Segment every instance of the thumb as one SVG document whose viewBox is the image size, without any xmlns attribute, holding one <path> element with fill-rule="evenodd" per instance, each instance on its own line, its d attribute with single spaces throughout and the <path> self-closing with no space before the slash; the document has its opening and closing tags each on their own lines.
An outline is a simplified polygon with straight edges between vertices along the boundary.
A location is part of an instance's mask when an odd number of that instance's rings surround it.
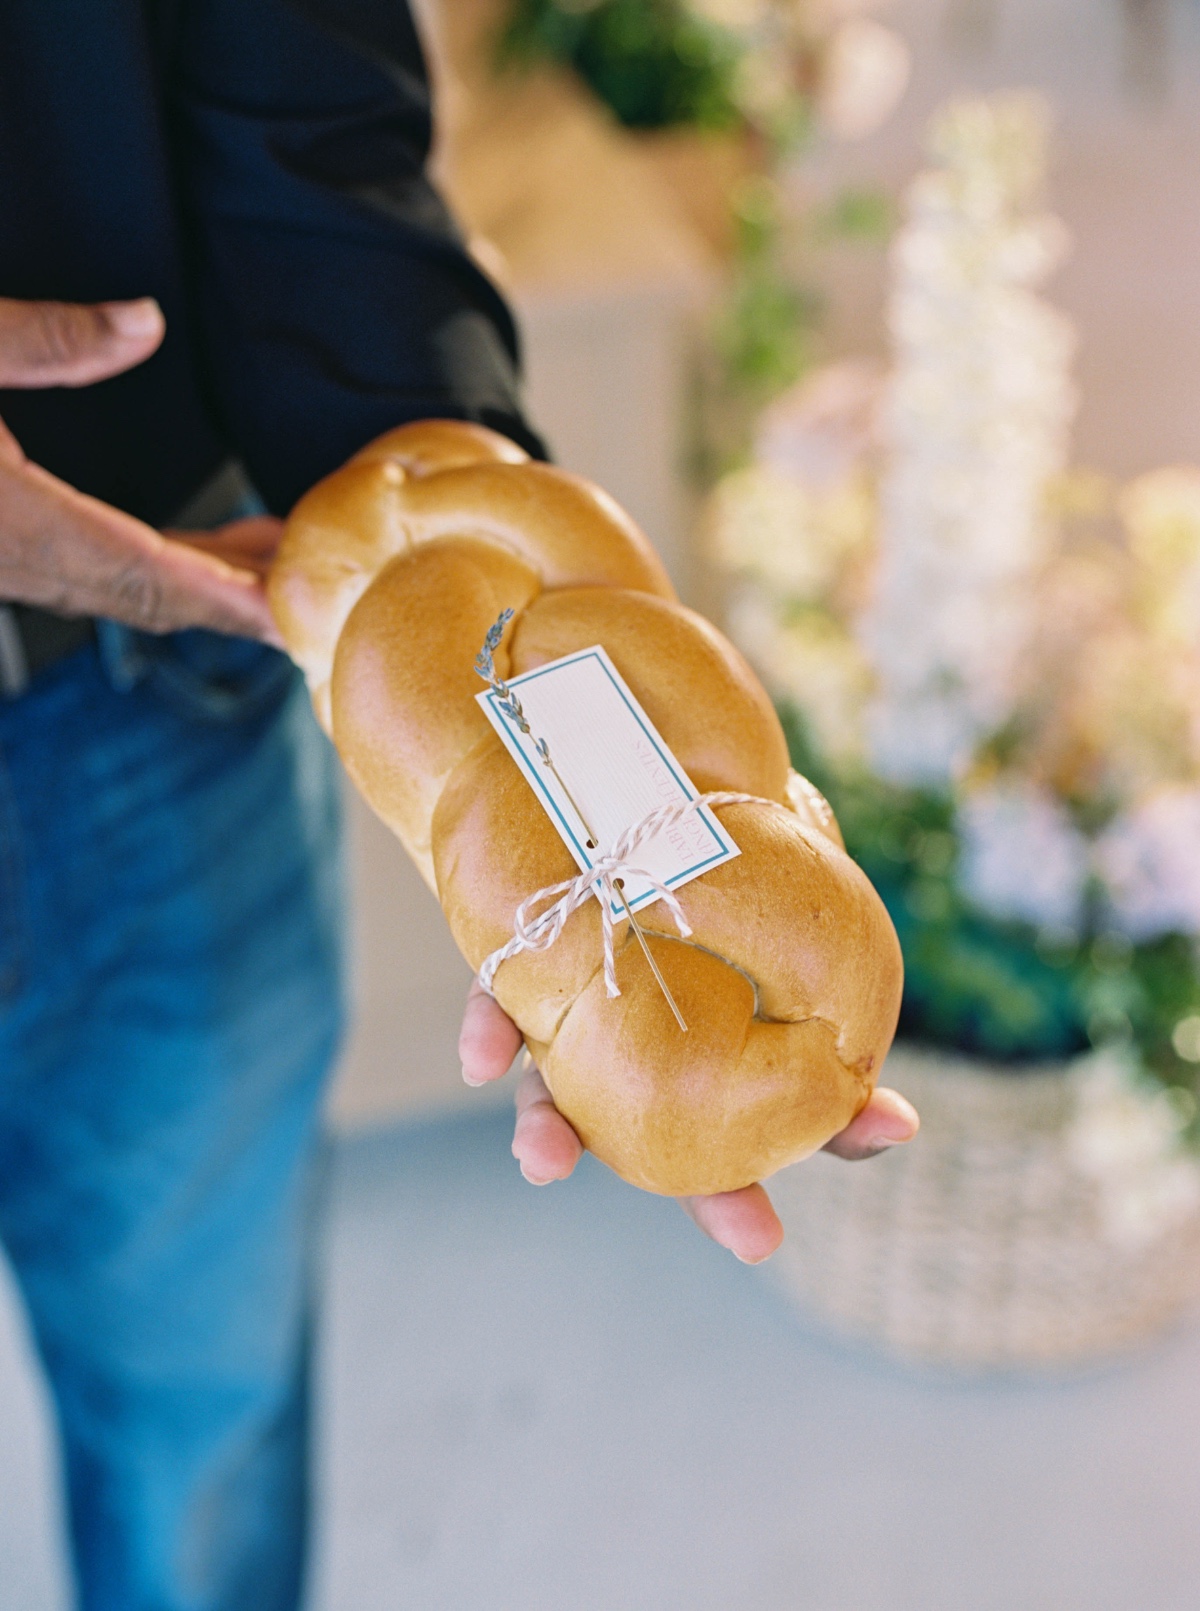
<svg viewBox="0 0 1200 1611">
<path fill-rule="evenodd" d="M 128 369 L 149 357 L 162 340 L 166 325 L 156 300 L 149 298 L 87 305 L 48 301 L 37 302 L 0 298 L 0 386 L 18 388 L 87 385 Z"/>
</svg>

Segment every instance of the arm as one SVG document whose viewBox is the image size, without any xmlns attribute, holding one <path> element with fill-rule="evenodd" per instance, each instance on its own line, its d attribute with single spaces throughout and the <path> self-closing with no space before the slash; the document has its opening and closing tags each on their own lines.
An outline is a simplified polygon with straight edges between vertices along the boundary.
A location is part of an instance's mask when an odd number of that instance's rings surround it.
<svg viewBox="0 0 1200 1611">
<path fill-rule="evenodd" d="M 539 454 L 542 448 L 520 412 L 514 325 L 498 293 L 472 259 L 425 171 L 430 141 L 430 89 L 408 7 L 396 0 L 192 0 L 162 43 L 172 142 L 188 241 L 186 256 L 206 384 L 218 415 L 272 509 L 284 514 L 299 495 L 374 435 L 409 420 L 439 415 L 487 423 Z"/>
</svg>

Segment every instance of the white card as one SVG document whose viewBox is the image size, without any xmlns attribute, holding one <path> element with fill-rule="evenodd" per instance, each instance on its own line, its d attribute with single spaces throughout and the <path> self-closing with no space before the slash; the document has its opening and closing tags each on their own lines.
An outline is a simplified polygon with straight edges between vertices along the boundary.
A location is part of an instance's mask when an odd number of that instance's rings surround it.
<svg viewBox="0 0 1200 1611">
<path fill-rule="evenodd" d="M 519 766 L 581 870 L 592 867 L 623 831 L 661 805 L 698 798 L 698 793 L 601 646 L 593 646 L 510 680 L 532 731 L 527 736 L 501 708 L 494 689 L 476 696 L 486 715 Z M 702 807 L 643 843 L 633 854 L 632 861 L 672 890 L 741 853 L 710 808 Z M 659 897 L 644 879 L 628 879 L 624 891 L 634 911 Z M 534 744 L 540 737 L 548 747 L 553 769 L 541 761 Z M 589 826 L 598 842 L 589 847 Z M 614 917 L 624 909 L 613 905 Z"/>
</svg>

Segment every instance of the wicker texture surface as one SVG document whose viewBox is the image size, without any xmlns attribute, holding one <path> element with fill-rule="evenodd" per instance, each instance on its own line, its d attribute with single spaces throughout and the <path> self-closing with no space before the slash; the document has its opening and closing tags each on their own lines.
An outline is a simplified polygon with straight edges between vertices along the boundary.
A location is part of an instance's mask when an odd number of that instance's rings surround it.
<svg viewBox="0 0 1200 1611">
<path fill-rule="evenodd" d="M 890 1055 L 884 1079 L 908 1095 L 922 1114 L 922 1131 L 916 1141 L 858 1166 L 819 1156 L 775 1176 L 770 1188 L 788 1235 L 773 1264 L 784 1287 L 833 1327 L 907 1358 L 964 1368 L 1058 1367 L 1120 1354 L 1161 1331 L 1200 1295 L 1200 1169 L 1176 1150 L 1136 1161 L 1136 1181 L 1119 1165 L 1105 1169 L 1080 1144 L 1088 1118 L 1088 1089 L 1082 1077 L 1058 1064 L 1017 1075 L 992 1070 L 980 1062 L 901 1045 Z M 1116 1114 L 1117 1134 L 1138 1129 L 1142 1117 L 1126 1093 Z"/>
</svg>

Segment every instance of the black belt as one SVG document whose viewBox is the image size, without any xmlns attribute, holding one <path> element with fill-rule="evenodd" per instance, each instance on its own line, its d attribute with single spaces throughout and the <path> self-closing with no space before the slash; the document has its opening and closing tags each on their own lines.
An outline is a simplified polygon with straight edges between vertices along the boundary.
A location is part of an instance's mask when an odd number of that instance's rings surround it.
<svg viewBox="0 0 1200 1611">
<path fill-rule="evenodd" d="M 71 618 L 23 604 L 0 604 L 0 698 L 13 699 L 24 693 L 35 677 L 50 666 L 94 641 L 94 622 L 89 618 Z"/>
</svg>

